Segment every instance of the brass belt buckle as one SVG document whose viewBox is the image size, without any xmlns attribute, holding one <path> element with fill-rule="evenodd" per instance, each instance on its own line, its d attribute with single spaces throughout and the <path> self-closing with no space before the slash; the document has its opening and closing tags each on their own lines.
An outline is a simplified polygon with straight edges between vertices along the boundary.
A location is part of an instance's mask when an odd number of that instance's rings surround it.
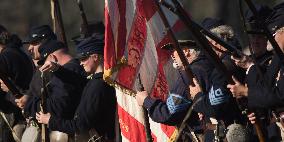
<svg viewBox="0 0 284 142">
<path fill-rule="evenodd" d="M 34 120 L 32 119 L 34 118 L 29 118 L 27 121 L 27 126 L 29 127 L 33 126 L 34 127 L 39 128 L 39 127 L 36 121 Z"/>
<path fill-rule="evenodd" d="M 102 140 L 102 136 L 98 137 L 96 137 L 96 135 L 92 136 L 88 141 L 89 142 L 100 142 L 98 141 Z"/>
</svg>

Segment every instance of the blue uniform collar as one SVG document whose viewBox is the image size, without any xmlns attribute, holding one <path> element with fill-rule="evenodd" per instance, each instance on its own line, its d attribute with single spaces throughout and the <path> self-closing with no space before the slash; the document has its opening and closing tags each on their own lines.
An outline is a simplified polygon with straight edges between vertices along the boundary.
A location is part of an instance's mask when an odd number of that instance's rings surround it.
<svg viewBox="0 0 284 142">
<path fill-rule="evenodd" d="M 99 72 L 99 73 L 92 74 L 88 76 L 88 79 L 99 79 L 103 78 L 103 72 Z"/>
</svg>

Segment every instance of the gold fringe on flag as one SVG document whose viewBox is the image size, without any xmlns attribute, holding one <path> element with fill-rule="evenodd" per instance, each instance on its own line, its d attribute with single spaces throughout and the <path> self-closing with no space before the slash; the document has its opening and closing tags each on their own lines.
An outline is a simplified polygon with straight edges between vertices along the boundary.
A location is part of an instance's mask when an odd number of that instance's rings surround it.
<svg viewBox="0 0 284 142">
<path fill-rule="evenodd" d="M 115 81 L 112 79 L 111 80 L 111 75 L 112 77 L 113 73 L 118 71 L 123 67 L 127 65 L 127 59 L 124 55 L 117 63 L 117 65 L 111 68 L 106 70 L 105 68 L 104 70 L 103 79 L 110 85 L 124 93 L 133 97 L 135 97 L 136 93 L 135 91 L 128 89 L 127 88 L 122 86 L 123 85 L 120 85 Z"/>
</svg>

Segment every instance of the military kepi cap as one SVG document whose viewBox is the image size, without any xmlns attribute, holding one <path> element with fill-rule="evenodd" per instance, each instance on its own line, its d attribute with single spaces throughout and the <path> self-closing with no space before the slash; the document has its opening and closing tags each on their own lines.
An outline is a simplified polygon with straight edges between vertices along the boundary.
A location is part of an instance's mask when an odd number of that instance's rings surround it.
<svg viewBox="0 0 284 142">
<path fill-rule="evenodd" d="M 80 42 L 77 46 L 77 53 L 76 58 L 81 59 L 87 57 L 92 54 L 98 54 L 103 55 L 104 53 L 104 34 L 94 34 L 90 37 L 86 38 Z"/>
<path fill-rule="evenodd" d="M 62 49 L 63 49 L 67 48 L 64 43 L 56 40 L 49 40 L 45 42 L 40 46 L 39 51 L 40 55 L 40 59 L 37 64 L 39 65 L 43 65 L 45 61 L 48 56 L 49 55 L 57 50 Z"/>
<path fill-rule="evenodd" d="M 196 42 L 195 42 L 193 37 L 190 32 L 191 31 L 185 30 L 181 31 L 175 33 L 175 37 L 177 38 L 178 42 L 178 43 L 182 49 L 187 48 L 195 49 L 197 46 Z M 171 50 L 172 51 L 174 50 L 174 46 L 173 43 L 168 43 L 164 45 L 160 48 L 167 50 Z"/>
<path fill-rule="evenodd" d="M 192 40 L 178 40 L 178 44 L 181 46 L 179 47 L 183 49 L 187 48 L 191 49 L 195 49 L 197 46 L 196 42 Z M 174 45 L 171 43 L 169 43 L 164 45 L 160 48 L 167 50 L 174 50 Z"/>
<path fill-rule="evenodd" d="M 205 29 L 210 30 L 217 27 L 222 26 L 220 25 L 225 25 L 225 24 L 222 19 L 216 18 L 210 18 L 208 17 L 204 19 L 201 24 Z"/>
<path fill-rule="evenodd" d="M 36 42 L 43 39 L 51 39 L 55 40 L 57 38 L 56 36 L 50 27 L 51 26 L 46 25 L 42 25 L 42 26 L 33 27 L 29 32 L 27 38 L 26 36 L 26 40 L 25 38 L 23 42 L 25 44 L 29 44 L 33 42 Z"/>
<path fill-rule="evenodd" d="M 256 5 L 256 9 L 259 16 L 260 16 L 259 18 L 264 21 L 266 20 L 273 11 L 271 8 L 265 5 Z M 256 28 L 260 28 L 260 27 L 257 22 L 257 17 L 250 11 L 252 10 L 247 10 L 245 14 L 245 19 L 248 24 L 252 24 L 252 26 L 254 26 Z"/>
<path fill-rule="evenodd" d="M 278 29 L 279 29 L 283 27 L 284 27 L 284 3 L 282 3 L 280 4 L 275 6 L 273 9 L 274 10 L 267 20 L 268 28 L 273 35 Z"/>
</svg>

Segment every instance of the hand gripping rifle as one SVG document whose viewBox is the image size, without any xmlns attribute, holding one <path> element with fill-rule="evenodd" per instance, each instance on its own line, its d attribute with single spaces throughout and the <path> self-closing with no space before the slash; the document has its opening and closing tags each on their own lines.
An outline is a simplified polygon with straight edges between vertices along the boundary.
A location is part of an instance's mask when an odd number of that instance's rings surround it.
<svg viewBox="0 0 284 142">
<path fill-rule="evenodd" d="M 175 7 L 177 16 L 184 22 L 186 26 L 192 33 L 194 38 L 198 45 L 200 45 L 199 47 L 207 53 L 206 56 L 213 61 L 214 64 L 217 69 L 226 76 L 227 79 L 229 84 L 233 84 L 234 82 L 231 77 L 232 76 L 231 73 L 228 72 L 225 66 L 214 51 L 213 50 L 210 45 L 208 39 L 206 39 L 203 35 L 198 29 L 186 12 L 181 5 L 177 0 L 172 0 L 173 3 Z M 257 131 L 257 135 L 258 135 L 260 141 L 264 140 L 264 137 L 262 132 L 260 128 L 261 128 L 259 122 L 256 122 L 254 125 Z M 244 102 L 237 99 L 238 104 L 239 108 L 245 111 L 247 111 L 246 107 L 247 106 L 242 103 Z"/>
<path fill-rule="evenodd" d="M 14 83 L 10 80 L 11 79 L 7 77 L 4 73 L 0 72 L 0 78 L 7 87 L 11 93 L 12 93 L 14 97 L 18 99 L 22 97 L 23 95 L 18 89 Z M 15 137 L 16 141 L 20 141 L 20 139 L 17 135 L 15 131 L 14 131 L 12 127 L 8 121 L 8 120 L 3 112 L 0 112 L 0 117 L 2 117 L 2 118 L 9 128 L 13 135 L 15 135 Z M 24 115 L 23 109 L 22 112 Z"/>
<path fill-rule="evenodd" d="M 158 10 L 158 12 L 162 20 L 166 30 L 168 30 L 165 32 L 168 32 L 170 36 L 173 41 L 173 46 L 174 48 L 177 52 L 179 57 L 180 57 L 182 64 L 185 68 L 186 74 L 190 82 L 190 84 L 193 84 L 193 78 L 194 76 L 192 71 L 189 67 L 188 69 L 189 65 L 188 60 L 186 58 L 181 48 L 179 43 L 178 42 L 178 41 L 174 35 L 174 32 L 173 32 L 169 23 L 167 20 L 167 19 L 160 6 L 159 2 L 158 2 L 155 0 L 155 4 Z"/>
<path fill-rule="evenodd" d="M 65 32 L 64 26 L 61 13 L 60 5 L 58 0 L 51 0 L 51 13 L 53 25 L 53 29 L 56 34 L 58 37 L 60 41 L 62 41 L 67 47 L 67 42 Z"/>
<path fill-rule="evenodd" d="M 189 67 L 189 65 L 188 61 L 185 56 L 182 50 L 178 41 L 174 35 L 174 34 L 168 21 L 166 17 L 164 12 L 162 10 L 161 6 L 159 2 L 155 0 L 155 4 L 157 8 L 157 10 L 161 18 L 166 29 L 170 36 L 173 41 L 173 46 L 176 51 L 177 51 L 178 55 L 180 58 L 184 67 L 185 67 L 186 74 L 189 80 L 191 85 L 194 85 L 193 80 L 194 75 L 192 71 Z M 178 132 L 177 136 L 175 141 L 178 141 L 181 135 L 181 134 L 186 127 L 187 126 L 187 122 L 191 115 L 193 110 L 193 108 L 201 99 L 200 97 L 198 100 L 194 102 L 190 108 L 188 109 L 187 113 L 180 126 Z M 197 137 L 195 135 L 193 131 L 190 134 L 192 139 L 196 142 L 198 142 L 199 141 Z"/>
<path fill-rule="evenodd" d="M 41 97 L 40 108 L 41 110 L 44 114 L 47 113 L 46 108 L 46 98 L 48 94 L 47 89 L 46 77 L 44 73 L 42 73 L 41 76 L 41 85 L 42 83 L 41 92 Z M 41 124 L 41 138 L 42 142 L 46 142 L 48 141 L 48 137 L 46 124 Z"/>
<path fill-rule="evenodd" d="M 144 121 L 145 125 L 144 123 L 144 127 L 146 132 L 146 138 L 147 142 L 153 142 L 153 139 L 151 133 L 150 125 L 149 121 L 148 112 L 146 108 L 144 107 L 143 106 Z M 138 81 L 140 86 L 139 87 L 139 91 L 145 91 L 145 89 L 142 83 L 140 73 L 138 75 Z"/>
</svg>

